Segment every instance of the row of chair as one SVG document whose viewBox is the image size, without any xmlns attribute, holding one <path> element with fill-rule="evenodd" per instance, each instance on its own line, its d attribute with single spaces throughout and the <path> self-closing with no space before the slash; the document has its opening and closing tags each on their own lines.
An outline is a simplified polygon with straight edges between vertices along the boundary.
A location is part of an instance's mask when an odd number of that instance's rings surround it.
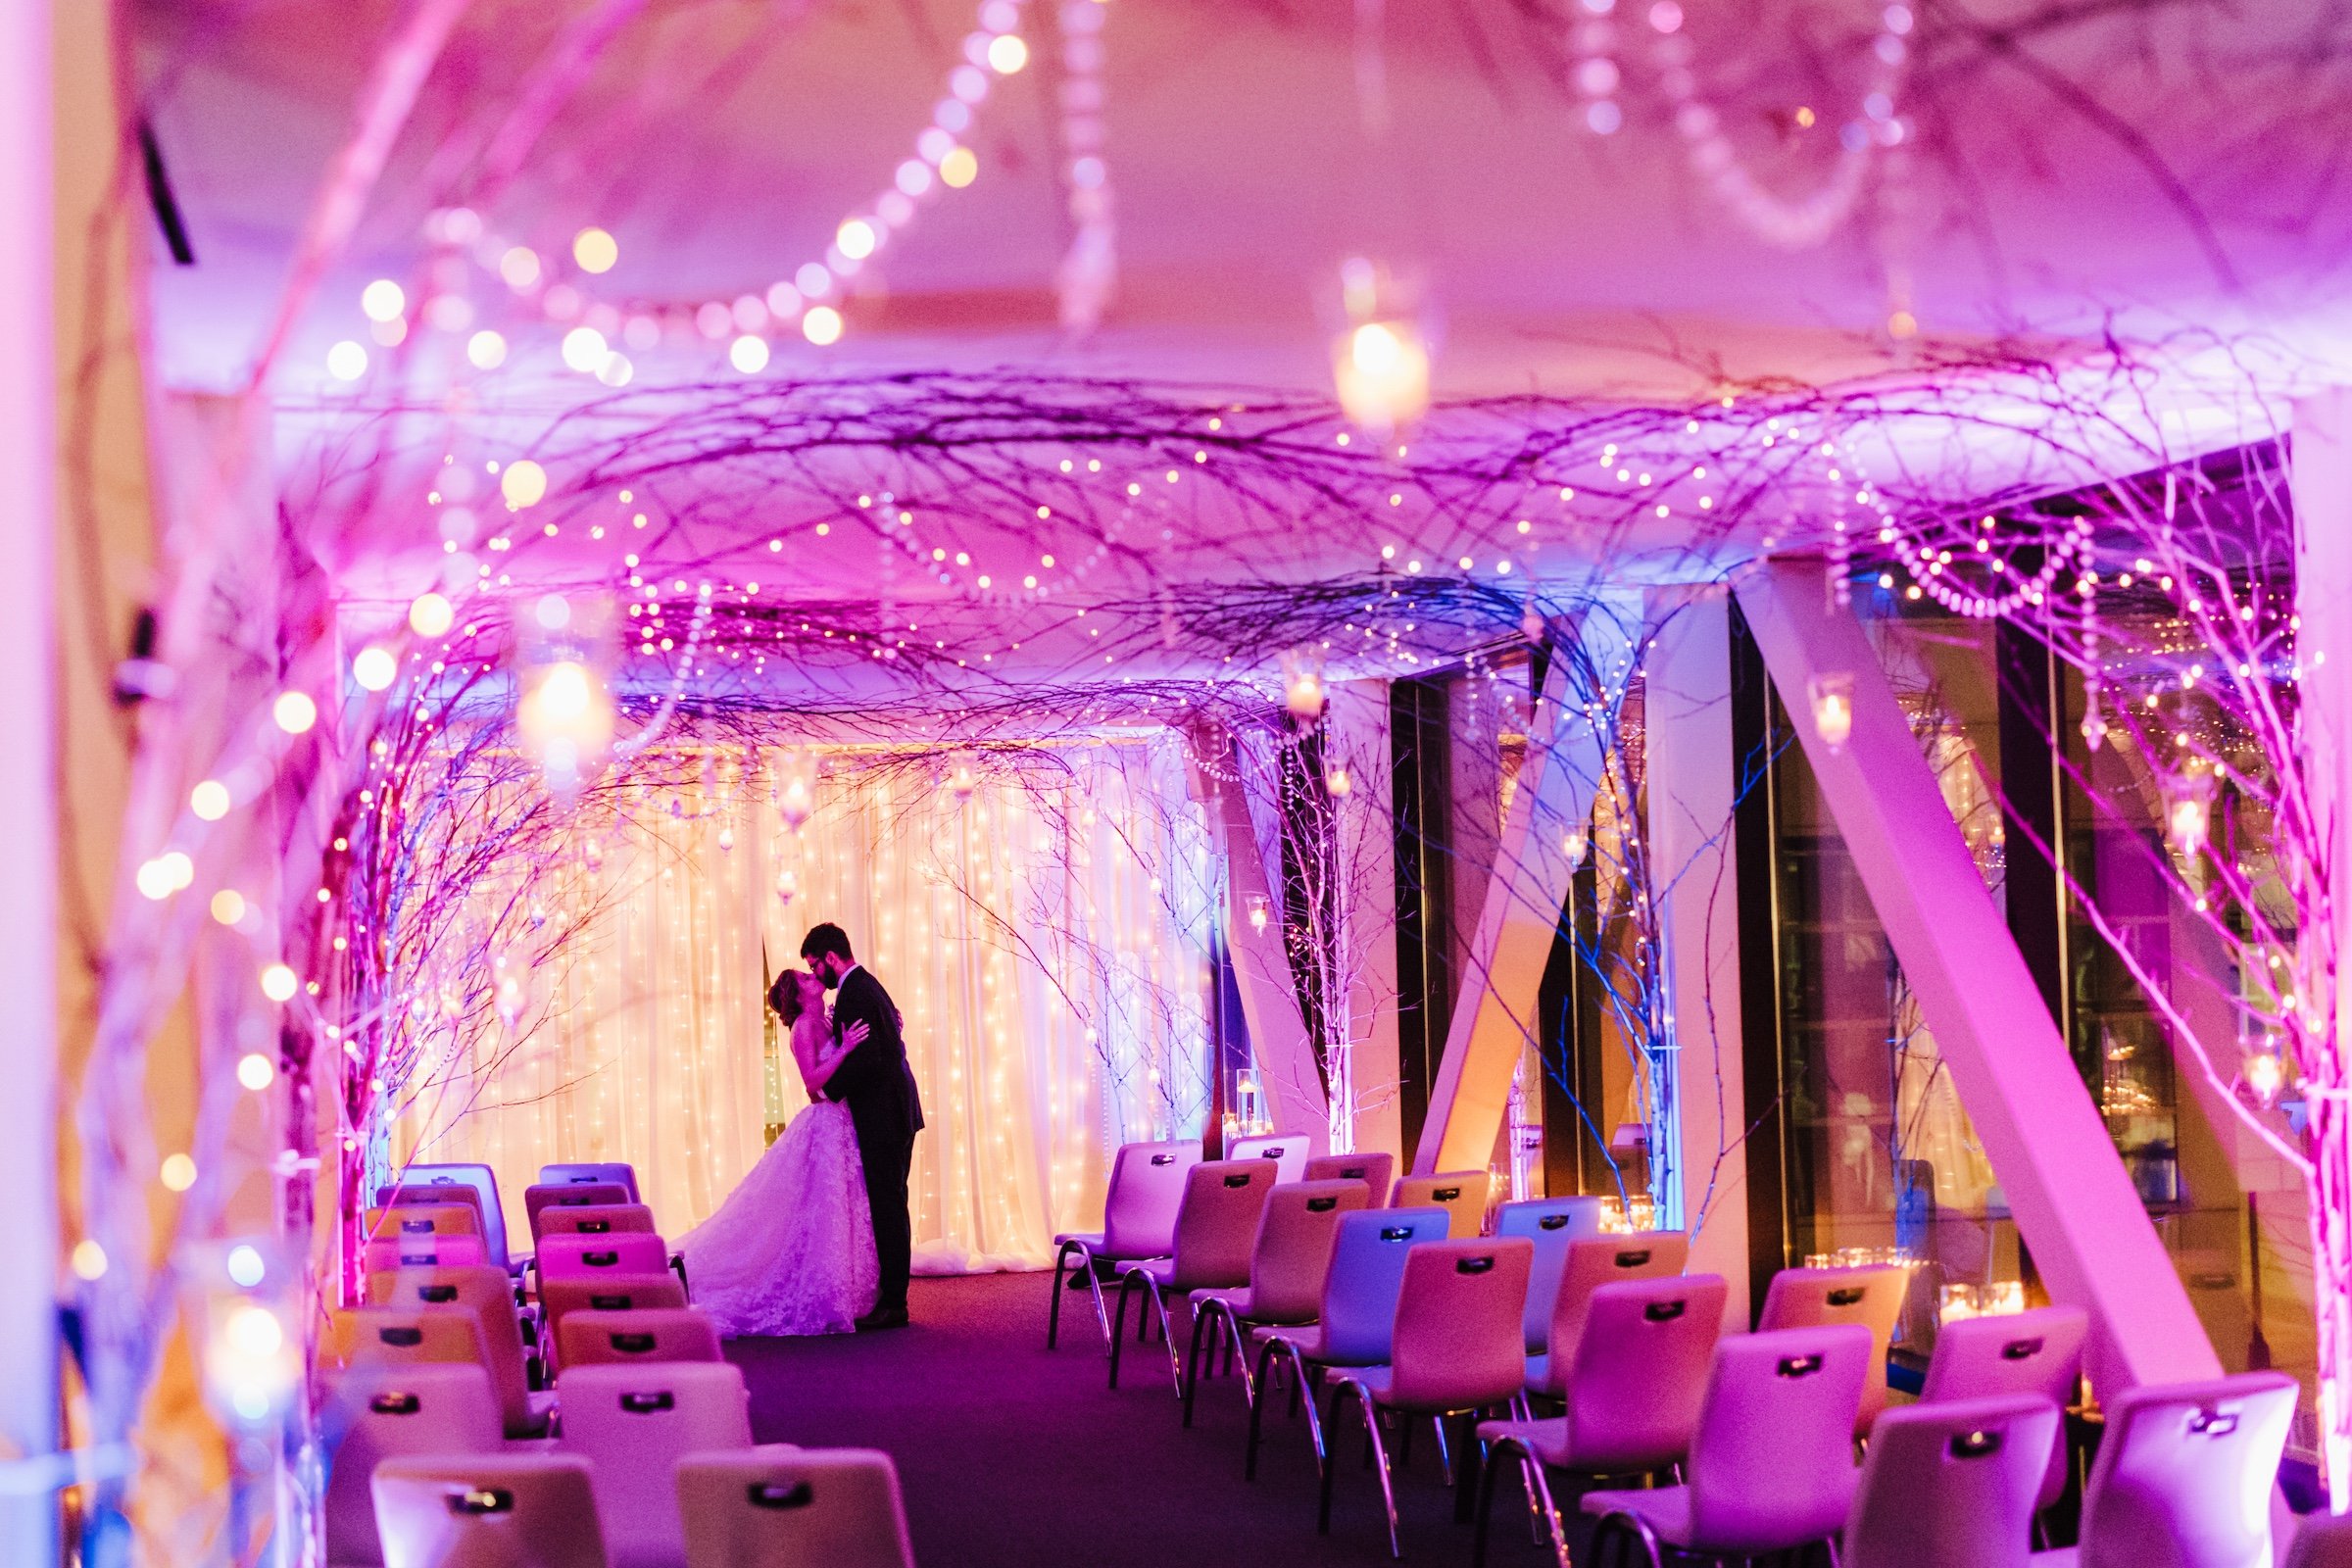
<svg viewBox="0 0 2352 1568">
<path fill-rule="evenodd" d="M 680 1362 L 636 1366 L 577 1366 L 564 1375 L 565 1420 L 561 1438 L 520 1444 L 506 1440 L 490 1382 L 480 1367 L 457 1364 L 358 1366 L 332 1379 L 321 1415 L 332 1457 L 326 1497 L 328 1561 L 337 1568 L 451 1568 L 461 1564 L 522 1563 L 547 1568 L 908 1568 L 912 1560 L 896 1471 L 887 1455 L 867 1450 L 803 1450 L 787 1445 L 753 1446 L 743 1375 L 727 1362 Z"/>
<path fill-rule="evenodd" d="M 2026 1562 L 2033 1520 L 2066 1486 L 2057 1413 L 2079 1391 L 2085 1315 L 2069 1307 L 1947 1326 L 1931 1363 L 1922 1409 L 1886 1412 L 1886 1358 L 1908 1282 L 1901 1268 L 1787 1269 L 1770 1286 L 1756 1334 L 1721 1342 L 1727 1288 L 1714 1276 L 1682 1276 L 1688 1243 L 1678 1235 L 1598 1236 L 1597 1203 L 1578 1199 L 1503 1204 L 1492 1239 L 1459 1237 L 1454 1214 L 1429 1204 L 1374 1209 L 1375 1185 L 1348 1177 L 1286 1183 L 1271 1160 L 1187 1161 L 1190 1145 L 1124 1149 L 1114 1166 L 1104 1233 L 1059 1239 L 1092 1277 L 1103 1259 L 1121 1282 L 1116 1315 L 1103 1323 L 1115 1388 L 1131 1295 L 1140 1289 L 1150 1306 L 1137 1335 L 1159 1329 L 1189 1426 L 1203 1377 L 1222 1351 L 1251 1407 L 1245 1475 L 1254 1477 L 1266 1404 L 1287 1372 L 1294 1411 L 1303 1404 L 1321 1482 L 1321 1524 L 1329 1529 L 1335 1428 L 1349 1406 L 1361 1410 L 1396 1550 L 1400 1546 L 1383 1422 L 1434 1419 L 1450 1480 L 1449 1424 L 1462 1455 L 1456 1516 L 1470 1515 L 1469 1476 L 1491 1452 L 1526 1475 L 1532 1527 L 1565 1558 L 1565 1533 L 1544 1473 L 1557 1468 L 1597 1480 L 1691 1470 L 1691 1490 L 1595 1494 L 1605 1539 L 1653 1559 L 1664 1546 L 1740 1557 L 1845 1535 L 1866 1561 Z M 1904 1432 L 1882 1466 L 1894 1493 L 1923 1486 L 1913 1451 L 1947 1421 L 1969 1428 L 1944 1452 L 1947 1467 L 2003 1452 L 2000 1473 L 2031 1472 L 2016 1506 L 1980 1531 L 1931 1525 L 1895 1506 L 1857 1508 L 1853 1444 L 1890 1419 Z M 2244 1444 L 2198 1451 L 2264 1493 L 2292 1405 L 2293 1385 L 2273 1379 L 2126 1396 L 2189 1402 L 2210 1417 L 2185 1423 L 2210 1442 L 2247 1430 Z M 2085 1542 L 2123 1538 L 2133 1503 L 2088 1509 Z M 1179 1298 L 1192 1309 L 1191 1352 L 1179 1359 L 1171 1305 Z M 1178 1194 L 1156 1255 L 1149 1230 L 1170 1187 Z M 1786 1446 L 1793 1432 L 1812 1445 L 1813 1470 L 1791 1465 Z M 1920 1558 L 1918 1541 L 1950 1537 L 1952 1556 Z M 2127 1444 L 2123 1476 L 2156 1462 Z M 2123 1500 L 2147 1489 L 2115 1480 L 2104 1495 Z M 1144 1172 L 1147 1202 L 1128 1182 Z"/>
<path fill-rule="evenodd" d="M 483 1167 L 416 1170 L 384 1187 L 366 1218 L 363 1301 L 333 1315 L 323 1350 L 336 1384 L 392 1403 L 365 1416 L 412 1452 L 472 1453 L 480 1447 L 471 1406 L 476 1387 L 486 1388 L 498 1444 L 532 1442 L 550 1435 L 594 1444 L 595 1416 L 586 1435 L 563 1423 L 563 1405 L 600 1409 L 599 1379 L 650 1377 L 732 1381 L 738 1446 L 749 1444 L 739 1374 L 722 1362 L 715 1326 L 689 1304 L 684 1271 L 639 1201 L 634 1171 L 624 1164 L 550 1167 L 524 1197 L 533 1250 L 520 1255 L 492 1234 L 492 1216 L 502 1212 L 494 1176 Z M 380 1561 L 369 1496 L 371 1445 L 362 1440 L 357 1454 L 338 1458 L 340 1508 L 330 1510 L 330 1544 L 354 1561 Z M 683 1396 L 668 1383 L 631 1396 L 666 1409 Z M 453 1374 L 466 1386 L 423 1399 L 416 1390 Z M 644 1509 L 631 1506 L 612 1532 L 624 1543 Z M 674 1504 L 662 1502 L 671 1524 L 663 1539 L 675 1538 Z"/>
<path fill-rule="evenodd" d="M 1062 1291 L 1083 1286 L 1090 1291 L 1097 1321 L 1106 1346 L 1114 1341 L 1109 1312 L 1101 1293 L 1105 1271 L 1166 1259 L 1176 1254 L 1178 1219 L 1205 1156 L 1198 1139 L 1125 1145 L 1115 1154 L 1105 1196 L 1104 1229 L 1055 1235 L 1055 1288 L 1049 1301 L 1048 1348 L 1057 1345 Z M 1258 1172 L 1257 1186 L 1345 1181 L 1362 1188 L 1371 1206 L 1439 1207 L 1446 1213 L 1449 1235 L 1478 1236 L 1485 1226 L 1492 1193 L 1491 1176 L 1483 1171 L 1394 1178 L 1394 1158 L 1385 1152 L 1310 1156 L 1308 1141 L 1299 1136 L 1257 1135 L 1234 1140 L 1224 1165 L 1273 1168 Z M 1221 1248 L 1204 1235 L 1191 1250 L 1231 1252 L 1250 1244 L 1250 1228 L 1227 1225 Z M 1213 1213 L 1196 1202 L 1195 1227 L 1207 1229 L 1250 1209 L 1246 1198 Z M 1600 1203 L 1592 1199 L 1583 1221 L 1594 1232 L 1599 1227 Z"/>
</svg>

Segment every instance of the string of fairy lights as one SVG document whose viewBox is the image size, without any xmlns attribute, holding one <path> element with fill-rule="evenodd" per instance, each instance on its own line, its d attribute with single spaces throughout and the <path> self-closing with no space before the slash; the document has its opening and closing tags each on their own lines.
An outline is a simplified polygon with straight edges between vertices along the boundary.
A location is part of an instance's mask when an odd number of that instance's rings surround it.
<svg viewBox="0 0 2352 1568">
<path fill-rule="evenodd" d="M 395 349 L 419 327 L 463 339 L 465 361 L 477 372 L 499 371 L 514 346 L 496 325 L 476 324 L 481 314 L 460 280 L 470 270 L 494 280 L 560 334 L 560 358 L 566 368 L 612 389 L 631 384 L 639 357 L 666 346 L 703 345 L 746 376 L 767 371 L 778 336 L 794 333 L 818 350 L 837 344 L 847 329 L 846 308 L 860 275 L 911 230 L 928 205 L 977 182 L 982 169 L 972 136 L 999 81 L 1025 72 L 1033 53 L 1022 28 L 1028 0 L 984 0 L 929 118 L 882 190 L 839 220 L 822 253 L 733 298 L 679 302 L 626 296 L 606 286 L 621 264 L 621 242 L 610 228 L 593 224 L 578 229 L 563 254 L 551 254 L 494 230 L 470 208 L 439 209 L 425 222 L 428 288 L 416 306 L 398 280 L 380 277 L 363 288 L 360 303 L 370 342 Z M 1107 0 L 1066 0 L 1057 17 L 1064 39 L 1059 122 L 1067 209 L 1075 235 L 1058 273 L 1066 324 L 1082 331 L 1099 321 L 1116 277 L 1115 230 L 1104 135 L 1103 23 Z M 361 381 L 372 367 L 368 342 L 344 337 L 329 348 L 325 368 L 337 382 Z"/>
</svg>

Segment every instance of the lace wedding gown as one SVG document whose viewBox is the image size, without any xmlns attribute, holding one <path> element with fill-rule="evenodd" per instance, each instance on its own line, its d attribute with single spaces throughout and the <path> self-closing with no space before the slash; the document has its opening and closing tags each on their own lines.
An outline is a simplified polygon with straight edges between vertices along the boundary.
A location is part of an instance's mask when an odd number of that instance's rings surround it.
<svg viewBox="0 0 2352 1568">
<path fill-rule="evenodd" d="M 878 1263 L 870 1214 L 851 1114 L 846 1105 L 820 1099 L 801 1111 L 718 1210 L 680 1241 L 696 1304 L 711 1314 L 722 1336 L 794 1336 L 854 1332 L 856 1318 L 874 1308 L 878 1288 Z"/>
</svg>

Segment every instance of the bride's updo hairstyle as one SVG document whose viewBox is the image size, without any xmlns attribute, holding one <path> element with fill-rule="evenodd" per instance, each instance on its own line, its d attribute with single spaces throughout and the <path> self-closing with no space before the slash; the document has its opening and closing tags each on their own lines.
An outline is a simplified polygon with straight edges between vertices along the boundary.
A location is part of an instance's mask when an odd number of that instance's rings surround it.
<svg viewBox="0 0 2352 1568">
<path fill-rule="evenodd" d="M 786 969 L 775 977 L 768 994 L 768 1003 L 787 1029 L 794 1027 L 805 1007 L 805 991 L 799 983 L 800 976 L 798 971 Z"/>
</svg>

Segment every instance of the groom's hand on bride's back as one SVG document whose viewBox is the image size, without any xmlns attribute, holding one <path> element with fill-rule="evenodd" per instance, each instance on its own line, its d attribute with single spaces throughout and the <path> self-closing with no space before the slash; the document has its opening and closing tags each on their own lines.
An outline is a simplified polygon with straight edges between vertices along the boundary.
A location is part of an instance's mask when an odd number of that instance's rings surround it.
<svg viewBox="0 0 2352 1568">
<path fill-rule="evenodd" d="M 843 1029 L 839 1043 L 841 1052 L 845 1054 L 856 1050 L 864 1043 L 870 1032 L 868 1024 L 863 1020 L 854 1020 Z"/>
</svg>

